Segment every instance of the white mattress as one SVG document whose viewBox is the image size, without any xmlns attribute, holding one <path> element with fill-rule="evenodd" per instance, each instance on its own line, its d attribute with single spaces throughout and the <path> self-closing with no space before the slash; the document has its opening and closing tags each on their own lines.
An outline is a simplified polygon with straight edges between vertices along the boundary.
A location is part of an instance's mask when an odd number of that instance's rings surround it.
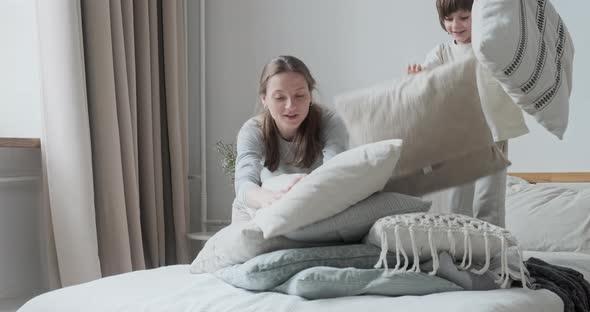
<svg viewBox="0 0 590 312">
<path fill-rule="evenodd" d="M 47 312 L 54 311 L 67 312 L 90 311 L 200 311 L 214 312 L 219 311 L 261 312 L 268 311 L 277 312 L 320 311 L 324 312 L 369 311 L 454 311 L 481 312 L 485 311 L 520 312 L 534 311 L 539 312 L 547 311 L 556 312 L 563 311 L 563 304 L 557 295 L 547 290 L 532 291 L 518 288 L 488 291 L 469 291 L 442 293 L 419 297 L 413 296 L 395 297 L 361 296 L 309 301 L 296 296 L 292 296 L 276 293 L 257 293 L 232 287 L 209 274 L 190 274 L 187 264 L 144 271 L 139 271 L 101 279 L 90 283 L 65 288 L 41 295 L 28 302 L 18 311 L 23 312 Z M 590 277 L 590 255 L 567 253 L 533 253 L 527 255 L 551 261 L 556 264 L 571 266 Z"/>
</svg>

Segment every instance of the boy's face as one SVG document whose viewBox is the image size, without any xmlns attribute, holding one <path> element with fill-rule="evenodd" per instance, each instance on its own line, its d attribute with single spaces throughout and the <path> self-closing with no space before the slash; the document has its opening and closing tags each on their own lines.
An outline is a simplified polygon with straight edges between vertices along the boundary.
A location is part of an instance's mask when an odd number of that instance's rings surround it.
<svg viewBox="0 0 590 312">
<path fill-rule="evenodd" d="M 449 15 L 444 17 L 444 24 L 445 28 L 449 34 L 453 37 L 457 44 L 466 44 L 471 43 L 471 12 L 464 10 L 459 10 Z"/>
</svg>

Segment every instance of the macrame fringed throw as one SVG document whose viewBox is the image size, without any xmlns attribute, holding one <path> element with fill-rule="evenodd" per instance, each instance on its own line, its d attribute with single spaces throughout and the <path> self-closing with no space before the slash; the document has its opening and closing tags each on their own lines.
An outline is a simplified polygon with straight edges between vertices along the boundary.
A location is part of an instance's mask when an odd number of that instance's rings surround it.
<svg viewBox="0 0 590 312">
<path fill-rule="evenodd" d="M 385 268 L 386 274 L 393 274 L 401 272 L 420 272 L 420 249 L 417 244 L 417 235 L 426 235 L 432 264 L 432 271 L 427 274 L 435 275 L 440 266 L 439 259 L 439 253 L 446 250 L 457 261 L 457 248 L 455 238 L 456 233 L 462 233 L 463 254 L 461 256 L 461 263 L 456 266 L 461 270 L 468 270 L 475 274 L 482 275 L 489 271 L 492 256 L 491 247 L 493 239 L 500 243 L 500 272 L 496 282 L 502 288 L 508 287 L 511 279 L 521 281 L 523 288 L 528 288 L 528 272 L 525 268 L 521 250 L 517 246 L 516 250 L 518 257 L 519 271 L 510 270 L 508 262 L 509 232 L 474 218 L 453 214 L 433 214 L 420 213 L 416 214 L 398 215 L 380 219 L 386 221 L 375 224 L 381 228 L 381 253 L 375 268 Z M 483 237 L 485 256 L 485 262 L 482 268 L 475 268 L 473 264 L 473 248 L 472 239 L 476 236 Z M 388 233 L 390 229 L 393 229 L 395 244 L 396 266 L 390 271 L 387 261 L 387 254 L 389 250 Z M 411 247 L 411 254 L 413 258 L 413 266 L 409 266 L 409 257 L 402 242 L 401 231 L 408 231 Z M 445 233 L 449 248 L 437 246 L 435 239 Z"/>
</svg>

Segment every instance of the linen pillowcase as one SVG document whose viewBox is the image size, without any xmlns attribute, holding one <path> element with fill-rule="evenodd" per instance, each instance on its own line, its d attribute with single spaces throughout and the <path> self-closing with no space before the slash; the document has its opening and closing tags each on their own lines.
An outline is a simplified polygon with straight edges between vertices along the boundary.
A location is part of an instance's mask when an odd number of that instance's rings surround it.
<svg viewBox="0 0 590 312">
<path fill-rule="evenodd" d="M 376 222 L 365 239 L 370 244 L 381 246 L 383 254 L 389 251 L 396 252 L 396 267 L 392 270 L 402 272 L 411 271 L 415 272 L 420 270 L 420 261 L 433 260 L 433 269 L 429 274 L 435 275 L 439 267 L 438 255 L 442 252 L 447 252 L 457 261 L 461 261 L 459 268 L 465 270 L 470 269 L 472 273 L 481 274 L 488 272 L 493 258 L 499 253 L 500 267 L 500 274 L 499 281 L 502 281 L 502 288 L 507 287 L 511 278 L 518 280 L 526 279 L 524 264 L 519 259 L 520 272 L 513 272 L 509 269 L 508 248 L 517 246 L 517 241 L 509 231 L 481 220 L 457 214 L 417 213 L 384 217 Z M 382 257 L 375 267 L 388 266 L 386 257 Z M 518 257 L 522 260 L 522 253 L 518 251 Z M 413 266 L 408 266 L 413 259 Z M 404 261 L 400 261 L 402 255 Z M 476 264 L 481 266 L 475 268 Z"/>
<path fill-rule="evenodd" d="M 393 274 L 385 274 L 384 270 L 377 269 L 338 268 L 319 266 L 301 271 L 286 282 L 272 290 L 282 293 L 299 296 L 310 300 L 362 295 L 403 296 L 407 295 L 418 296 L 451 291 L 459 291 L 464 289 L 443 278 L 422 273 L 408 272 Z"/>
<path fill-rule="evenodd" d="M 501 0 L 474 1 L 472 12 L 472 46 L 477 59 L 489 69 L 515 103 L 532 116 L 550 132 L 562 139 L 568 123 L 569 107 L 569 98 L 571 93 L 574 50 L 572 39 L 562 19 L 549 1 Z"/>
<path fill-rule="evenodd" d="M 492 136 L 483 114 L 476 83 L 476 59 L 472 56 L 461 60 L 436 67 L 431 70 L 408 76 L 400 80 L 381 84 L 375 87 L 349 93 L 335 98 L 335 107 L 348 129 L 351 146 L 388 139 L 398 138 L 404 140 L 404 146 L 392 177 L 384 190 L 415 195 L 421 195 L 475 180 L 480 177 L 492 174 L 507 167 L 510 163 L 493 146 Z"/>
<path fill-rule="evenodd" d="M 357 203 L 338 214 L 334 216 L 285 234 L 287 238 L 298 241 L 315 242 L 344 242 L 351 243 L 360 242 L 377 220 L 383 217 L 391 215 L 418 212 L 425 212 L 429 210 L 431 202 L 412 196 L 390 192 L 378 192 Z"/>
<path fill-rule="evenodd" d="M 519 241 L 524 250 L 560 252 L 578 252 L 590 254 L 590 188 L 577 190 L 553 185 L 535 184 L 520 184 L 510 184 L 507 189 L 506 204 L 506 226 Z"/>
<path fill-rule="evenodd" d="M 384 191 L 391 191 L 419 196 L 445 189 L 448 187 L 459 185 L 474 181 L 479 175 L 486 176 L 507 167 L 510 163 L 499 149 L 495 145 L 458 157 L 455 159 L 438 163 L 426 168 L 432 172 L 427 171 L 411 175 L 392 177 L 384 187 Z"/>
<path fill-rule="evenodd" d="M 217 277 L 234 286 L 250 290 L 269 290 L 283 283 L 302 270 L 317 266 L 328 266 L 338 268 L 354 267 L 364 269 L 371 269 L 379 258 L 381 250 L 373 245 L 356 244 L 352 245 L 331 246 L 280 250 L 260 255 L 249 260 L 242 264 L 228 267 L 214 273 Z M 389 259 L 394 261 L 394 257 Z"/>
<path fill-rule="evenodd" d="M 335 156 L 313 171 L 292 187 L 289 192 L 269 206 L 258 210 L 253 220 L 261 229 L 265 238 L 269 238 L 285 234 L 304 226 L 308 225 L 335 215 L 361 200 L 382 189 L 393 171 L 400 154 L 402 144 L 402 140 L 387 140 L 364 145 L 346 151 Z"/>
</svg>

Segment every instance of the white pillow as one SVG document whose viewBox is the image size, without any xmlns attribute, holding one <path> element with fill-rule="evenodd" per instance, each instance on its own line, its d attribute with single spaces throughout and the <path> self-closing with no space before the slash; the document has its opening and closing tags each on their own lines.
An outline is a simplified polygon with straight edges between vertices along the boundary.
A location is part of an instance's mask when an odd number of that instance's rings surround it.
<svg viewBox="0 0 590 312">
<path fill-rule="evenodd" d="M 376 222 L 365 239 L 367 243 L 382 247 L 382 253 L 376 268 L 387 265 L 386 255 L 388 251 L 395 252 L 397 261 L 394 271 L 407 271 L 420 272 L 420 261 L 433 260 L 433 271 L 428 274 L 435 275 L 439 267 L 438 254 L 446 250 L 456 261 L 461 261 L 459 268 L 468 269 L 477 274 L 483 274 L 491 269 L 492 258 L 499 254 L 500 264 L 500 275 L 503 280 L 502 288 L 507 286 L 510 278 L 517 279 L 522 279 L 525 273 L 524 265 L 520 259 L 520 272 L 511 272 L 508 266 L 508 248 L 517 246 L 517 242 L 511 234 L 506 230 L 481 220 L 458 214 L 415 213 L 384 217 Z M 409 268 L 409 263 L 413 260 L 413 265 Z M 519 251 L 518 256 L 523 257 Z M 400 255 L 404 258 L 402 262 Z"/>
<path fill-rule="evenodd" d="M 294 240 L 312 242 L 359 242 L 367 233 L 375 221 L 385 216 L 397 214 L 428 211 L 431 205 L 431 201 L 425 201 L 417 197 L 391 192 L 377 192 L 337 214 L 331 217 L 303 227 L 292 232 L 285 234 L 285 237 Z M 270 190 L 277 191 L 282 190 L 294 184 L 292 183 L 306 175 L 306 174 L 281 174 L 264 180 L 262 187 Z"/>
<path fill-rule="evenodd" d="M 519 241 L 523 249 L 538 251 L 555 251 L 580 252 L 590 254 L 590 189 L 577 190 L 555 186 L 551 186 L 540 184 L 514 184 L 507 187 L 506 208 L 506 226 L 515 236 Z"/>
<path fill-rule="evenodd" d="M 291 232 L 299 228 L 332 216 L 342 211 L 361 200 L 382 189 L 393 172 L 396 163 L 399 157 L 402 144 L 402 140 L 386 140 L 357 147 L 339 154 L 329 160 L 306 176 L 281 198 L 269 206 L 258 210 L 253 220 L 262 230 L 266 239 Z"/>
<path fill-rule="evenodd" d="M 253 222 L 244 222 L 242 223 L 233 223 L 217 232 L 207 241 L 202 249 L 191 264 L 190 269 L 190 273 L 211 273 L 229 266 L 243 263 L 259 255 L 277 250 L 286 249 L 318 246 L 318 244 L 313 244 L 291 241 L 281 236 L 268 239 L 264 239 L 261 232 Z"/>
<path fill-rule="evenodd" d="M 569 99 L 572 87 L 572 69 L 574 50 L 572 39 L 562 19 L 549 1 L 501 0 L 474 1 L 472 12 L 472 44 L 475 55 L 482 64 L 490 69 L 492 73 L 515 103 L 528 113 L 534 116 L 538 122 L 561 140 L 568 125 Z"/>
</svg>

